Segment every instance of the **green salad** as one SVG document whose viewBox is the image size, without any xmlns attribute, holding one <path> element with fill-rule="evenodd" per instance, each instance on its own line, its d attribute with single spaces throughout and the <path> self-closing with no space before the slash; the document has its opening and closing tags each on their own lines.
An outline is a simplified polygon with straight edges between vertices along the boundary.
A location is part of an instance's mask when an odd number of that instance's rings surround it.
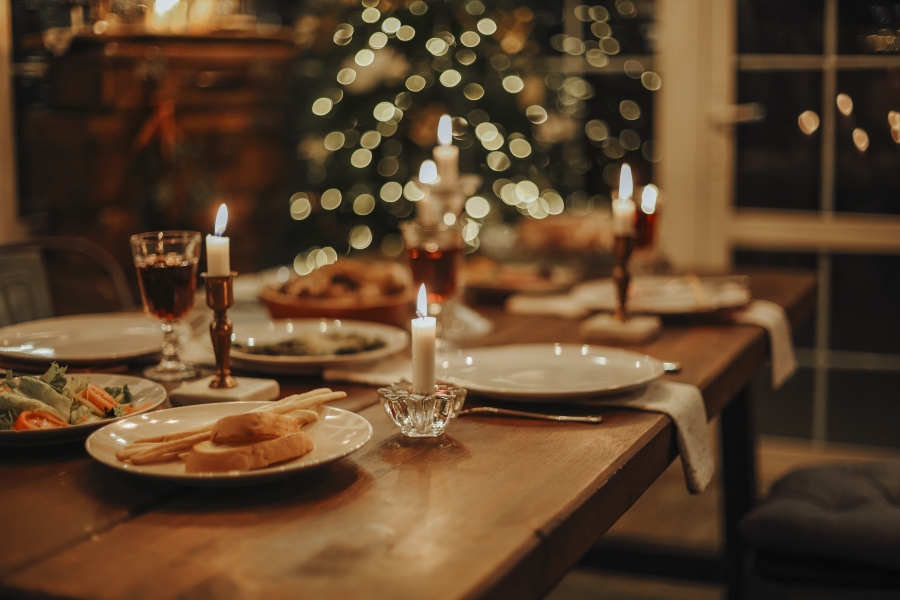
<svg viewBox="0 0 900 600">
<path fill-rule="evenodd" d="M 42 376 L 14 376 L 11 371 L 6 371 L 6 379 L 0 386 L 0 430 L 24 430 L 53 428 L 95 422 L 126 415 L 138 409 L 128 386 L 103 388 L 90 383 L 90 376 L 76 377 L 65 377 L 66 368 L 54 363 Z"/>
</svg>

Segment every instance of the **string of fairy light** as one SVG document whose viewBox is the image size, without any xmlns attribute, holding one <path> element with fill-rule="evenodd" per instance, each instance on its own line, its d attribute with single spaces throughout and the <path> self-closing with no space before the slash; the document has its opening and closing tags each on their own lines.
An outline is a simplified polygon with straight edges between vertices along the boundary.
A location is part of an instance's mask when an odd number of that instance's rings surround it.
<svg viewBox="0 0 900 600">
<path fill-rule="evenodd" d="M 465 203 L 463 236 L 471 247 L 478 248 L 478 233 L 487 218 L 514 209 L 526 218 L 543 219 L 569 209 L 574 214 L 584 213 L 584 192 L 576 189 L 565 198 L 558 188 L 565 170 L 581 175 L 590 169 L 591 160 L 570 149 L 552 165 L 549 155 L 560 143 L 574 138 L 570 122 L 587 116 L 586 102 L 596 94 L 594 88 L 583 76 L 552 73 L 536 78 L 526 57 L 518 54 L 527 45 L 530 28 L 521 26 L 535 17 L 529 8 L 516 8 L 511 21 L 499 24 L 481 1 L 471 0 L 463 6 L 472 24 L 456 35 L 439 26 L 427 39 L 416 28 L 416 19 L 431 10 L 426 2 L 415 0 L 405 6 L 374 0 L 362 0 L 362 11 L 335 27 L 332 42 L 339 48 L 364 39 L 363 46 L 351 54 L 335 75 L 335 84 L 312 102 L 310 109 L 314 116 L 328 118 L 360 79 L 368 76 L 366 69 L 378 68 L 379 52 L 389 50 L 393 43 L 425 49 L 432 59 L 425 69 L 418 63 L 404 73 L 403 88 L 392 101 L 379 101 L 372 109 L 375 125 L 360 132 L 355 124 L 348 129 L 331 131 L 320 142 L 328 153 L 350 148 L 349 165 L 362 170 L 375 163 L 377 174 L 390 179 L 377 190 L 358 184 L 346 191 L 333 186 L 320 194 L 318 205 L 329 212 L 350 201 L 354 215 L 367 216 L 380 207 L 397 217 L 407 217 L 424 194 L 410 179 L 398 181 L 397 172 L 414 172 L 415 164 L 401 168 L 402 141 L 393 138 L 419 92 L 438 84 L 448 93 L 461 93 L 468 101 L 477 102 L 487 94 L 482 80 L 474 81 L 466 72 L 482 52 L 499 79 L 501 89 L 512 97 L 529 94 L 526 88 L 537 79 L 545 99 L 521 108 L 532 127 L 531 139 L 520 131 L 510 131 L 477 105 L 463 117 L 454 118 L 454 142 L 465 151 L 476 141 L 483 149 L 485 166 L 497 176 Z M 583 40 L 559 33 L 548 40 L 554 49 L 567 55 L 583 55 L 588 64 L 602 68 L 621 50 L 609 24 L 610 11 L 602 6 L 578 6 L 574 16 L 587 24 L 595 39 Z M 619 158 L 627 151 L 641 148 L 639 134 L 628 129 L 615 137 L 606 122 L 595 118 L 583 125 L 585 136 L 611 158 Z M 313 248 L 298 256 L 294 268 L 300 275 L 337 259 L 337 252 L 330 248 Z M 314 212 L 314 202 L 302 191 L 291 198 L 290 213 L 294 220 L 304 220 Z M 372 230 L 365 223 L 351 228 L 348 238 L 350 248 L 363 250 L 373 243 Z M 642 112 L 636 102 L 625 99 L 619 107 L 623 118 L 636 121 Z M 659 76 L 641 68 L 637 76 L 648 90 L 660 89 Z M 389 234 L 382 242 L 382 250 L 388 255 L 400 252 L 399 236 Z M 634 11 L 633 3 L 621 0 L 615 4 L 619 14 L 628 19 Z M 497 43 L 502 51 L 484 53 L 486 39 Z M 377 159 L 374 151 L 380 147 L 382 158 Z"/>
</svg>

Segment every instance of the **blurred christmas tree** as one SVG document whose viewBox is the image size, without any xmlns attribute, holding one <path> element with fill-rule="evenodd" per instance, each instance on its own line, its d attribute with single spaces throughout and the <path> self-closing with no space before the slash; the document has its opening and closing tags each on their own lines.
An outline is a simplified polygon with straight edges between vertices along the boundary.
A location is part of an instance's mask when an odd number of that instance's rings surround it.
<svg viewBox="0 0 900 600">
<path fill-rule="evenodd" d="M 547 10 L 551 3 L 501 0 L 363 0 L 343 4 L 337 14 L 333 3 L 309 4 L 295 26 L 298 44 L 307 47 L 307 59 L 301 62 L 298 92 L 308 99 L 297 116 L 298 155 L 302 163 L 290 208 L 293 219 L 304 221 L 304 246 L 333 246 L 308 258 L 308 269 L 345 251 L 379 245 L 386 254 L 395 255 L 403 248 L 396 226 L 413 213 L 416 196 L 405 186 L 434 147 L 439 117 L 446 112 L 454 117 L 454 143 L 460 147 L 460 171 L 479 174 L 484 181 L 466 219 L 475 233 L 485 220 L 503 220 L 523 214 L 537 219 L 564 212 L 566 195 L 584 188 L 585 175 L 593 166 L 583 135 L 598 147 L 610 136 L 609 125 L 598 119 L 583 125 L 595 88 L 583 77 L 543 71 L 545 55 L 553 49 L 600 67 L 620 50 L 609 26 L 610 12 L 601 6 L 581 7 L 578 19 L 590 26 L 595 38 L 586 42 L 561 34 L 562 6 Z M 605 152 L 608 159 L 619 160 L 624 152 Z M 469 234 L 470 245 L 477 248 L 478 238 Z M 304 259 L 294 265 L 304 272 Z"/>
</svg>

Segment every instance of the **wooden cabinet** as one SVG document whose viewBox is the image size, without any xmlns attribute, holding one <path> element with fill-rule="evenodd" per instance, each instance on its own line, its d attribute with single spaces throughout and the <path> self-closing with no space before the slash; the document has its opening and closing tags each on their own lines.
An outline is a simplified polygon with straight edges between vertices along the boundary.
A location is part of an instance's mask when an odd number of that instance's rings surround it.
<svg viewBox="0 0 900 600">
<path fill-rule="evenodd" d="M 293 42 L 282 36 L 264 38 L 236 35 L 164 36 L 153 35 L 76 37 L 67 54 L 52 61 L 47 74 L 47 105 L 28 112 L 22 143 L 27 196 L 26 210 L 43 214 L 44 233 L 78 235 L 96 240 L 129 265 L 128 236 L 134 232 L 164 228 L 211 230 L 218 203 L 227 202 L 234 217 L 228 227 L 239 247 L 234 248 L 234 268 L 244 271 L 257 267 L 257 257 L 265 251 L 267 223 L 284 212 L 281 200 L 288 171 L 290 144 L 284 139 L 288 72 L 295 53 Z"/>
</svg>

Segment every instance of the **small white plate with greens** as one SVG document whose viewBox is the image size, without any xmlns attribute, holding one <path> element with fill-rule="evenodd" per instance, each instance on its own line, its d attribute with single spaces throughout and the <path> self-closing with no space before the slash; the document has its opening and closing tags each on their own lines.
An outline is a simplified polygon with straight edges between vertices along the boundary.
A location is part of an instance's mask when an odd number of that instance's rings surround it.
<svg viewBox="0 0 900 600">
<path fill-rule="evenodd" d="M 65 375 L 65 368 L 54 363 L 44 375 L 15 377 L 8 370 L 6 380 L 0 380 L 0 446 L 30 446 L 60 444 L 84 439 L 95 429 L 124 417 L 147 412 L 161 405 L 168 398 L 163 386 L 142 378 L 113 374 L 95 374 Z"/>
</svg>

